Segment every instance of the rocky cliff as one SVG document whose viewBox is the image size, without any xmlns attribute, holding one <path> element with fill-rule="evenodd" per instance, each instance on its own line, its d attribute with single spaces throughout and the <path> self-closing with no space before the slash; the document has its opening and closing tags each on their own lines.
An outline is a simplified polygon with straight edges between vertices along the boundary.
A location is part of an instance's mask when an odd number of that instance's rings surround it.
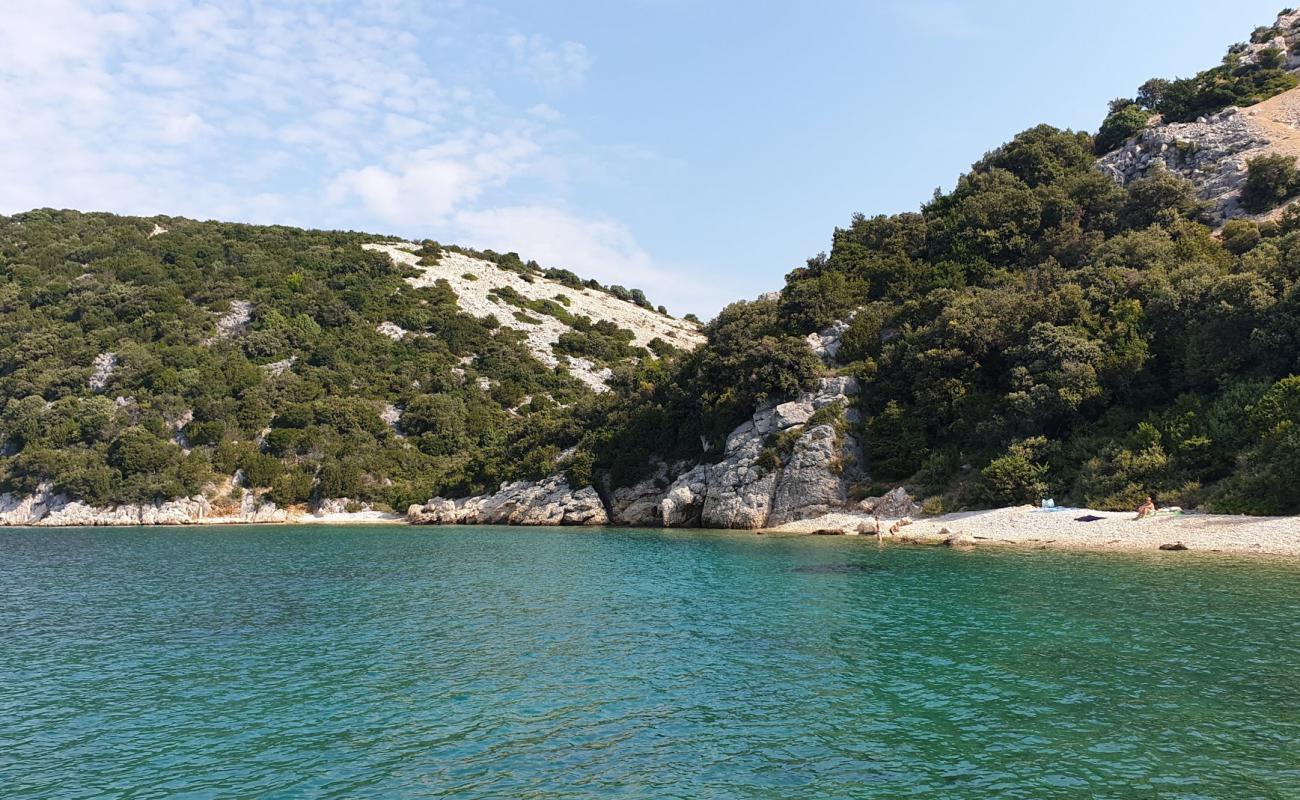
<svg viewBox="0 0 1300 800">
<path fill-rule="evenodd" d="M 634 485 L 606 492 L 607 507 L 593 486 L 574 491 L 560 474 L 543 480 L 506 483 L 495 493 L 458 499 L 436 498 L 408 510 L 407 519 L 414 524 L 604 525 L 756 529 L 821 515 L 846 505 L 848 484 L 857 473 L 861 450 L 855 438 L 843 430 L 855 421 L 856 411 L 847 408 L 858 388 L 854 378 L 824 378 L 817 389 L 788 402 L 764 406 L 728 436 L 722 460 L 715 464 L 661 464 L 653 476 Z"/>
<path fill-rule="evenodd" d="M 572 489 L 561 474 L 539 481 L 504 483 L 496 493 L 457 499 L 436 498 L 408 509 L 407 520 L 415 524 L 620 525 L 643 527 L 697 527 L 731 529 L 760 529 L 818 516 L 847 505 L 849 484 L 861 477 L 862 448 L 851 432 L 860 420 L 852 402 L 860 387 L 852 377 L 822 377 L 816 388 L 789 401 L 764 405 L 728 435 L 721 458 L 717 463 L 659 463 L 651 476 L 632 486 Z M 808 337 L 809 347 L 832 368 L 841 338 L 852 316 Z"/>
</svg>

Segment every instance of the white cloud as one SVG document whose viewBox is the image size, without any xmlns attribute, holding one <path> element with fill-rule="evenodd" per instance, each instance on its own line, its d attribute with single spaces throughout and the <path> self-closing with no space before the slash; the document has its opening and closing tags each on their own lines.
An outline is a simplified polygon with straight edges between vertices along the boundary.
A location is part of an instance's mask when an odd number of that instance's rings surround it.
<svg viewBox="0 0 1300 800">
<path fill-rule="evenodd" d="M 595 278 L 603 283 L 644 289 L 653 303 L 666 305 L 676 314 L 692 311 L 708 316 L 731 299 L 701 276 L 662 266 L 638 243 L 626 226 L 614 220 L 586 218 L 549 206 L 515 206 L 457 213 L 452 221 L 452 228 L 459 240 L 471 246 L 504 252 L 515 251 L 525 258 L 535 259 L 546 268 L 566 268 L 585 278 Z"/>
<path fill-rule="evenodd" d="M 414 152 L 392 167 L 369 166 L 344 172 L 334 181 L 329 190 L 331 200 L 337 203 L 356 197 L 387 222 L 403 225 L 433 225 L 482 195 L 488 189 L 502 184 L 526 170 L 529 160 L 540 150 L 534 142 L 517 135 L 487 134 L 475 137 L 465 136 Z"/>
<path fill-rule="evenodd" d="M 553 46 L 547 38 L 539 34 L 527 35 L 516 33 L 506 37 L 506 43 L 514 57 L 516 70 L 531 81 L 549 90 L 555 91 L 574 88 L 582 83 L 591 64 L 585 46 L 571 40 Z"/>
</svg>

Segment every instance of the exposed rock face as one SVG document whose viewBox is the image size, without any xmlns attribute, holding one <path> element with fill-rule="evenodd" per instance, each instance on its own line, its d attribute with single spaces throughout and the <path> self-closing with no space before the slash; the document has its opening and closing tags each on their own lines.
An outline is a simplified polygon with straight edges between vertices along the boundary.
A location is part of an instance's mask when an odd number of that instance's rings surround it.
<svg viewBox="0 0 1300 800">
<path fill-rule="evenodd" d="M 661 500 L 659 518 L 665 527 L 696 527 L 700 525 L 704 501 L 707 491 L 709 469 L 708 465 L 699 465 L 677 477 Z"/>
<path fill-rule="evenodd" d="M 237 300 L 230 303 L 228 311 L 216 320 L 216 338 L 208 340 L 209 344 L 216 339 L 237 337 L 246 332 L 252 319 L 253 307 L 249 301 Z"/>
<path fill-rule="evenodd" d="M 0 525 L 53 527 L 68 526 L 182 525 L 210 523 L 261 523 L 286 521 L 287 513 L 273 504 L 260 502 L 250 493 L 246 493 L 238 511 L 230 514 L 219 514 L 210 501 L 201 495 L 164 502 L 122 505 L 111 507 L 95 507 L 54 493 L 50 485 L 42 485 L 34 495 L 19 498 L 9 494 L 0 495 Z"/>
<path fill-rule="evenodd" d="M 717 464 L 696 466 L 688 470 L 660 468 L 654 476 L 634 486 L 614 491 L 611 502 L 614 523 L 625 525 L 754 529 L 815 516 L 845 505 L 850 468 L 858 462 L 858 445 L 850 435 L 840 436 L 829 423 L 806 427 L 814 412 L 830 404 L 846 405 L 859 388 L 852 378 L 824 379 L 819 388 L 794 400 L 762 408 L 728 436 L 722 459 Z M 788 454 L 777 454 L 768 439 L 782 433 L 796 437 Z M 856 413 L 849 409 L 844 415 L 851 420 Z M 665 475 L 677 472 L 670 484 Z"/>
<path fill-rule="evenodd" d="M 608 516 L 598 494 L 592 486 L 572 491 L 563 475 L 556 475 L 541 481 L 520 481 L 503 484 L 496 493 L 453 500 L 436 497 L 423 506 L 413 505 L 408 510 L 406 519 L 413 524 L 487 524 L 528 525 L 608 525 Z"/>
<path fill-rule="evenodd" d="M 642 527 L 662 525 L 662 515 L 661 502 L 668 485 L 666 465 L 661 465 L 654 475 L 632 486 L 618 488 L 611 493 L 610 501 L 613 518 L 619 524 Z"/>
<path fill-rule="evenodd" d="M 399 341 L 407 335 L 407 331 L 395 323 L 386 320 L 379 323 L 376 327 L 376 332 L 395 341 Z"/>
<path fill-rule="evenodd" d="M 850 314 L 847 318 L 837 321 L 824 330 L 810 334 L 806 338 L 810 347 L 816 355 L 829 364 L 835 363 L 841 344 L 842 336 L 848 329 L 854 316 Z"/>
<path fill-rule="evenodd" d="M 88 381 L 89 388 L 93 391 L 99 392 L 104 390 L 119 364 L 115 353 L 107 352 L 96 356 L 93 363 L 93 371 Z"/>
<path fill-rule="evenodd" d="M 1270 136 L 1247 111 L 1229 108 L 1217 114 L 1189 123 L 1174 123 L 1147 128 L 1119 149 L 1099 159 L 1097 165 L 1123 185 L 1150 174 L 1153 168 L 1164 168 L 1189 180 L 1197 187 L 1200 197 L 1213 203 L 1213 215 L 1220 219 L 1241 215 L 1239 192 L 1247 177 L 1246 160 L 1270 151 Z"/>
<path fill-rule="evenodd" d="M 840 474 L 831 465 L 838 463 L 839 455 L 835 430 L 829 425 L 819 425 L 807 431 L 796 443 L 793 454 L 785 466 L 773 499 L 773 509 L 766 524 L 775 526 L 799 519 L 822 515 L 845 504 L 847 488 Z"/>
</svg>

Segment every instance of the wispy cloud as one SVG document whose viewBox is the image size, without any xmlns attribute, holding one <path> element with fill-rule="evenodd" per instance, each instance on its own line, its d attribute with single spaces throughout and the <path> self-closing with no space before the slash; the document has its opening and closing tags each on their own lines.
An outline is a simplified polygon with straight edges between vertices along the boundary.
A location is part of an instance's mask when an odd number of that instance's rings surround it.
<svg viewBox="0 0 1300 800">
<path fill-rule="evenodd" d="M 539 34 L 527 35 L 515 33 L 507 37 L 506 42 L 513 55 L 516 71 L 541 87 L 555 91 L 574 88 L 581 84 L 591 63 L 584 45 L 571 41 L 565 41 L 554 45 L 545 37 Z"/>
</svg>

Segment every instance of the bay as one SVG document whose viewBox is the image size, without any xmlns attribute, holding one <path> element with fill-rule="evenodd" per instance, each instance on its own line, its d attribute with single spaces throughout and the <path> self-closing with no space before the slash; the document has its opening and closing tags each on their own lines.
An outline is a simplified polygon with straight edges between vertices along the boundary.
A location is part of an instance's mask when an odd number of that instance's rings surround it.
<svg viewBox="0 0 1300 800">
<path fill-rule="evenodd" d="M 0 530 L 0 784 L 3 797 L 892 798 L 1286 798 L 1300 796 L 1300 565 L 1169 552 L 1149 556 L 1036 551 L 884 547 L 862 540 L 687 531 L 299 526 L 279 527 Z"/>
</svg>

